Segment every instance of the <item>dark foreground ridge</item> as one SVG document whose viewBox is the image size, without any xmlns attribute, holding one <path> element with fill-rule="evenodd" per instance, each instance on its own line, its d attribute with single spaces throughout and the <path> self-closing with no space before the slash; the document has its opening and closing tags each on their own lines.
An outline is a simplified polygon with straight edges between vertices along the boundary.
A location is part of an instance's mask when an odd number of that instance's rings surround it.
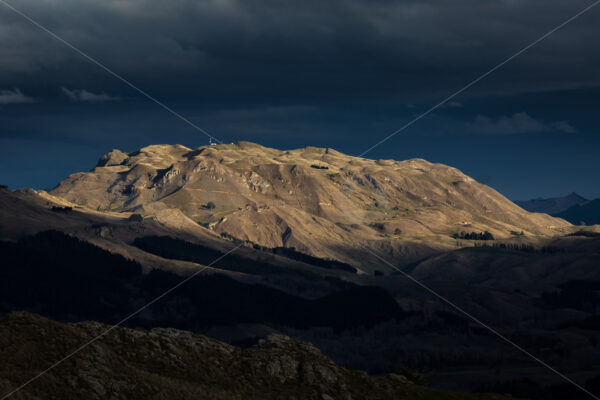
<svg viewBox="0 0 600 400">
<path fill-rule="evenodd" d="M 4 261 L 0 269 L 0 313 L 15 310 L 33 311 L 58 320 L 72 321 L 89 319 L 110 323 L 114 323 L 181 282 L 183 277 L 157 269 L 145 275 L 138 263 L 108 252 L 87 242 L 56 231 L 46 231 L 33 236 L 28 236 L 17 242 L 0 242 L 0 250 Z M 245 284 L 225 276 L 212 274 L 207 276 L 199 275 L 178 289 L 176 295 L 166 297 L 152 306 L 151 312 L 143 312 L 128 322 L 131 326 L 148 328 L 166 326 L 196 331 L 213 324 L 261 323 L 303 328 L 325 326 L 340 330 L 364 326 L 370 327 L 380 322 L 402 317 L 404 313 L 386 290 L 378 287 L 346 284 L 333 293 L 314 299 L 309 299 L 289 294 L 274 288 L 258 284 Z M 242 263 L 233 258 L 233 266 Z M 270 266 L 254 263 L 263 268 Z M 227 258 L 221 262 L 227 265 Z"/>
<path fill-rule="evenodd" d="M 281 335 L 272 335 L 261 341 L 257 348 L 242 349 L 186 331 L 158 328 L 150 331 L 116 328 L 105 336 L 16 393 L 11 399 L 53 398 L 68 399 L 221 399 L 225 400 L 274 399 L 368 399 L 503 400 L 511 397 L 499 395 L 451 393 L 418 386 L 401 375 L 391 374 L 376 378 L 361 372 L 339 367 L 310 344 Z M 0 320 L 0 396 L 4 395 L 74 349 L 105 331 L 109 327 L 96 322 L 69 324 L 58 323 L 33 314 L 19 312 L 9 314 Z"/>
</svg>

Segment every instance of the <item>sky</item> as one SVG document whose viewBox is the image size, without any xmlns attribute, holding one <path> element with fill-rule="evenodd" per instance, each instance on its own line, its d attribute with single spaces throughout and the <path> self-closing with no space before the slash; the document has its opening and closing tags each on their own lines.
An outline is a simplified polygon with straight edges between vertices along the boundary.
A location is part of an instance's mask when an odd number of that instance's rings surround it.
<svg viewBox="0 0 600 400">
<path fill-rule="evenodd" d="M 329 147 L 356 156 L 422 113 L 594 2 L 590 0 L 403 0 L 262 1 L 250 0 L 93 0 L 3 0 L 225 143 L 246 140 L 281 149 L 310 146 Z M 376 159 L 420 158 L 451 165 L 513 199 L 560 196 L 574 191 L 588 198 L 600 197 L 598 170 L 600 135 L 596 118 L 600 101 L 600 4 L 536 45 L 418 122 L 364 155 Z M 116 147 L 128 152 L 155 143 L 178 143 L 194 148 L 208 143 L 207 137 L 0 3 L 0 183 L 12 188 L 27 187 L 50 189 L 72 172 L 91 170 L 101 155 Z"/>
</svg>

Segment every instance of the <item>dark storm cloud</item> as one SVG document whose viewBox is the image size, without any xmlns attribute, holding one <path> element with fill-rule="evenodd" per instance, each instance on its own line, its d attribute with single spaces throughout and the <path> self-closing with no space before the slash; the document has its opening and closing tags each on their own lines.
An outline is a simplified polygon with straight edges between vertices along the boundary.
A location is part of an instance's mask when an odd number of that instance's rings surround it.
<svg viewBox="0 0 600 400">
<path fill-rule="evenodd" d="M 282 149 L 318 144 L 356 155 L 590 4 L 592 0 L 403 0 L 261 1 L 253 0 L 8 0 L 28 15 L 223 141 L 250 140 Z M 593 117 L 600 95 L 600 58 L 597 30 L 600 5 L 542 42 L 432 114 L 367 155 L 374 158 L 423 158 L 454 165 L 473 175 L 493 175 L 495 184 L 519 198 L 576 191 L 592 197 L 600 194 L 586 190 L 595 180 L 595 152 L 600 140 Z M 0 183 L 49 187 L 72 171 L 89 169 L 100 155 L 115 147 L 129 151 L 156 142 L 184 144 L 193 147 L 207 143 L 206 138 L 97 66 L 0 4 Z M 538 176 L 567 149 L 571 158 L 544 182 Z M 558 190 L 556 176 L 566 176 Z M 513 180 L 518 173 L 524 183 Z M 28 160 L 24 170 L 20 160 Z"/>
<path fill-rule="evenodd" d="M 237 96 L 293 101 L 343 98 L 350 94 L 363 96 L 364 101 L 387 96 L 405 101 L 426 101 L 466 82 L 513 53 L 591 2 L 583 0 L 571 1 L 512 0 L 496 1 L 466 0 L 450 2 L 442 0 L 397 1 L 348 0 L 327 2 L 309 0 L 300 2 L 216 0 L 208 1 L 186 0 L 163 2 L 148 0 L 120 0 L 96 1 L 66 0 L 47 2 L 27 0 L 18 3 L 20 8 L 61 36 L 129 78 L 166 95 L 184 96 L 205 101 L 226 101 Z M 548 40 L 516 61 L 507 69 L 474 89 L 474 93 L 511 93 L 597 85 L 600 81 L 596 29 L 597 16 L 593 11 Z M 66 86 L 95 84 L 94 90 L 121 86 L 82 58 L 4 7 L 0 7 L 0 72 L 0 86 L 21 83 Z"/>
</svg>

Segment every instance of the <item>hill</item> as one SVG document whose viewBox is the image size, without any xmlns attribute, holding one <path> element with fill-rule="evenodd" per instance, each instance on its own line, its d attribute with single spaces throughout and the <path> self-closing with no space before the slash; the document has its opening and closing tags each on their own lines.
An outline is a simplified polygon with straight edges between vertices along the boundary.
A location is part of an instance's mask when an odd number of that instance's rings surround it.
<svg viewBox="0 0 600 400">
<path fill-rule="evenodd" d="M 132 399 L 166 398 L 189 399 L 316 399 L 320 400 L 337 399 L 460 399 L 464 400 L 509 399 L 509 396 L 443 392 L 416 385 L 402 375 L 392 374 L 377 378 L 370 377 L 366 373 L 339 367 L 309 344 L 281 335 L 272 335 L 262 340 L 257 348 L 242 349 L 189 332 L 172 329 L 155 329 L 147 331 L 118 328 L 14 394 L 13 399 L 37 398 L 88 399 L 123 398 Z M 0 319 L 0 356 L 3 361 L 0 367 L 0 395 L 7 393 L 73 349 L 105 331 L 108 326 L 93 322 L 62 324 L 29 313 L 12 313 Z"/>
<path fill-rule="evenodd" d="M 152 145 L 130 153 L 114 150 L 103 156 L 92 171 L 72 174 L 49 193 L 55 197 L 89 210 L 129 215 L 133 213 L 156 218 L 181 230 L 192 225 L 228 238 L 239 239 L 263 247 L 288 247 L 316 257 L 338 260 L 362 268 L 371 269 L 369 257 L 359 266 L 361 244 L 373 245 L 398 260 L 411 262 L 456 246 L 453 236 L 463 231 L 479 233 L 487 231 L 497 238 L 508 238 L 515 232 L 544 237 L 552 236 L 570 226 L 567 222 L 541 214 L 533 214 L 522 209 L 488 186 L 481 184 L 454 168 L 417 159 L 403 161 L 367 159 L 349 156 L 330 149 L 309 147 L 286 151 L 268 148 L 248 142 L 190 148 L 179 145 Z"/>
<path fill-rule="evenodd" d="M 245 142 L 188 149 L 182 146 L 158 145 L 127 153 L 116 150 L 102 157 L 94 170 L 71 175 L 50 192 L 0 189 L 0 242 L 4 256 L 0 310 L 27 310 L 65 321 L 92 319 L 109 324 L 128 312 L 133 304 L 142 304 L 201 268 L 203 272 L 169 298 L 130 321 L 129 327 L 186 329 L 234 344 L 250 344 L 272 331 L 308 340 L 339 365 L 381 375 L 395 371 L 399 359 L 426 373 L 428 380 L 439 389 L 493 391 L 534 399 L 581 398 L 581 394 L 535 363 L 512 350 L 431 296 L 371 253 L 377 253 L 520 344 L 589 386 L 595 384 L 600 337 L 595 329 L 595 284 L 598 280 L 598 227 L 577 228 L 564 220 L 523 210 L 489 187 L 482 185 L 454 168 L 421 160 L 370 160 L 348 156 L 330 149 L 309 148 L 281 151 Z M 586 304 L 573 303 L 572 296 L 585 291 Z M 234 253 L 206 267 L 233 249 Z M 68 234 L 47 233 L 48 228 Z"/>
<path fill-rule="evenodd" d="M 0 252 L 3 261 L 0 270 L 0 313 L 17 309 L 34 311 L 44 315 L 63 320 L 85 320 L 90 319 L 110 323 L 131 312 L 132 304 L 145 304 L 182 281 L 182 277 L 157 269 L 144 274 L 139 263 L 109 252 L 91 244 L 57 231 L 47 231 L 31 236 L 27 236 L 16 242 L 0 242 Z M 398 304 L 385 290 L 376 287 L 358 286 L 335 279 L 325 279 L 320 285 L 328 294 L 309 299 L 287 293 L 264 284 L 246 284 L 221 274 L 207 272 L 192 279 L 178 290 L 177 296 L 165 299 L 154 307 L 152 313 L 139 315 L 129 323 L 144 327 L 166 326 L 197 330 L 213 324 L 261 323 L 302 328 L 326 326 L 338 329 L 347 329 L 368 326 L 403 316 Z M 268 264 L 232 255 L 215 266 L 215 270 L 225 271 L 232 266 L 260 269 L 254 272 L 266 278 L 282 270 Z M 291 280 L 295 270 L 284 270 Z M 318 278 L 303 271 L 303 275 L 313 279 Z"/>
</svg>

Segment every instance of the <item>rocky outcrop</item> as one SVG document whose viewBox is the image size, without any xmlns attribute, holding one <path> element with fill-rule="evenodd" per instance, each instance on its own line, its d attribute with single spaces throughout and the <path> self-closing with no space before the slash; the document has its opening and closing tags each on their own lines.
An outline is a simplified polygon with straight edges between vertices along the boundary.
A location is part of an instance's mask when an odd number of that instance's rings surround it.
<svg viewBox="0 0 600 400">
<path fill-rule="evenodd" d="M 256 348 L 241 349 L 190 332 L 171 329 L 154 329 L 150 331 L 115 328 L 14 394 L 11 399 L 225 399 L 229 400 L 242 399 L 345 399 L 505 399 L 505 396 L 447 393 L 415 385 L 403 376 L 392 374 L 374 379 L 363 372 L 350 370 L 338 366 L 311 345 L 282 335 L 272 335 L 261 341 Z M 75 349 L 104 333 L 110 327 L 94 322 L 67 324 L 59 323 L 29 313 L 12 313 L 0 319 L 0 395 L 8 393 Z"/>
</svg>

